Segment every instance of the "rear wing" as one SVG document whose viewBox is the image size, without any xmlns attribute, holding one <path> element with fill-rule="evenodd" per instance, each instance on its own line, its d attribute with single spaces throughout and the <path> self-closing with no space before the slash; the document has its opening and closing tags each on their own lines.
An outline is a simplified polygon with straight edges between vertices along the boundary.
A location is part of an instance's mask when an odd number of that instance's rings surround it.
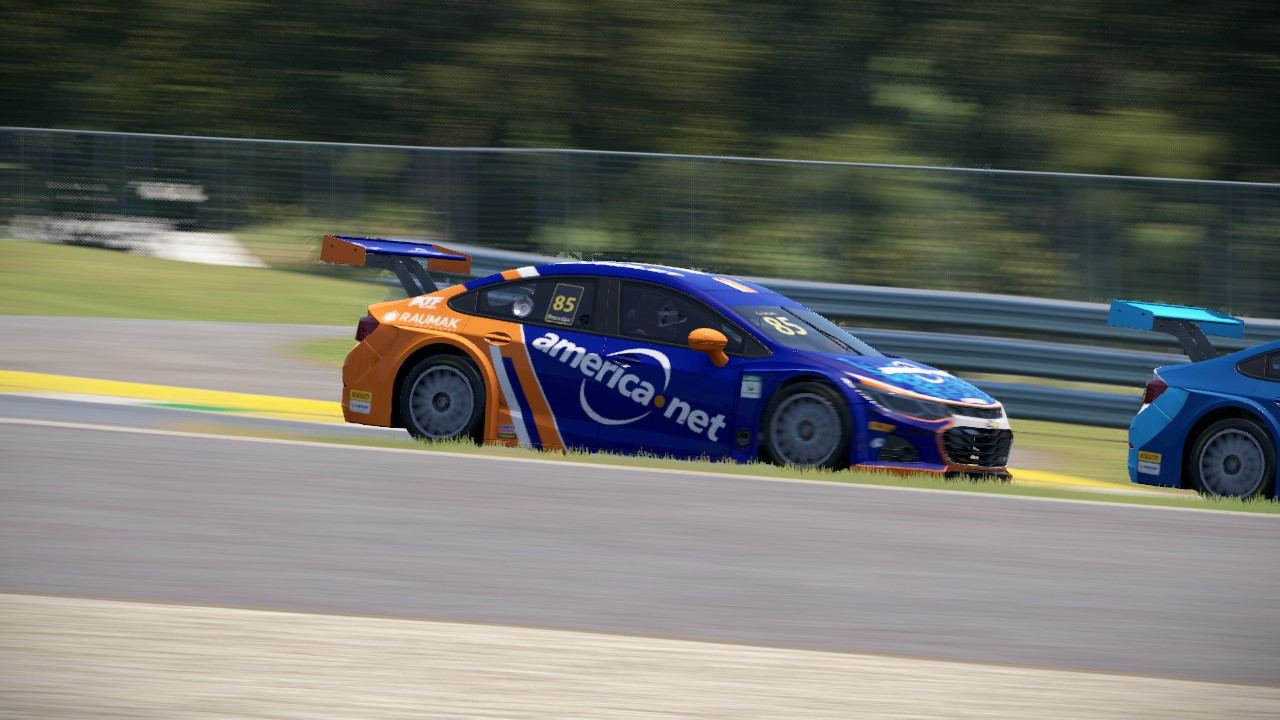
<svg viewBox="0 0 1280 720">
<path fill-rule="evenodd" d="M 1169 333 L 1178 339 L 1185 354 L 1194 362 L 1212 358 L 1217 354 L 1206 335 L 1240 338 L 1244 337 L 1244 320 L 1204 308 L 1119 300 L 1112 300 L 1107 323 L 1112 326 Z"/>
<path fill-rule="evenodd" d="M 439 289 L 427 271 L 464 275 L 470 274 L 472 258 L 469 254 L 452 250 L 438 244 L 412 241 L 325 235 L 319 259 L 331 263 L 388 270 L 395 274 L 410 297 L 434 292 Z M 426 260 L 425 269 L 421 261 Z"/>
</svg>

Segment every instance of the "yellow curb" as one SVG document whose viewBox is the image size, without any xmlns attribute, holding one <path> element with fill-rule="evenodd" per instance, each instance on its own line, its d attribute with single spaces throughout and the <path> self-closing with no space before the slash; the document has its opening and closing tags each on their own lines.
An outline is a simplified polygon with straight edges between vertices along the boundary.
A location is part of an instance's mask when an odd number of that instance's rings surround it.
<svg viewBox="0 0 1280 720">
<path fill-rule="evenodd" d="M 1086 478 L 1041 470 L 1011 469 L 1014 479 L 1014 484 L 1019 485 L 1042 487 L 1075 487 L 1130 490 L 1137 489 L 1145 489 L 1128 483 L 1124 484 Z"/>
<path fill-rule="evenodd" d="M 247 415 L 278 419 L 333 423 L 344 423 L 340 406 L 338 402 L 289 398 L 263 395 L 188 388 L 27 372 L 0 370 L 0 393 L 57 393 L 115 397 Z"/>
</svg>

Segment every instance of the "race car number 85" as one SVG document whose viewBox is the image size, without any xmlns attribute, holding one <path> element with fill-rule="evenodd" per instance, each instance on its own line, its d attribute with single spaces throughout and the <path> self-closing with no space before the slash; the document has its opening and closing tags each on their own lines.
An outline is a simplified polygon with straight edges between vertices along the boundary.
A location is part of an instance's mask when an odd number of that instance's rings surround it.
<svg viewBox="0 0 1280 720">
<path fill-rule="evenodd" d="M 572 325 L 576 319 L 584 292 L 584 287 L 563 283 L 557 283 L 545 316 L 546 321 L 567 325 Z"/>
<path fill-rule="evenodd" d="M 761 319 L 771 326 L 780 334 L 789 336 L 800 335 L 806 335 L 807 332 L 805 328 L 784 316 L 766 316 Z"/>
</svg>

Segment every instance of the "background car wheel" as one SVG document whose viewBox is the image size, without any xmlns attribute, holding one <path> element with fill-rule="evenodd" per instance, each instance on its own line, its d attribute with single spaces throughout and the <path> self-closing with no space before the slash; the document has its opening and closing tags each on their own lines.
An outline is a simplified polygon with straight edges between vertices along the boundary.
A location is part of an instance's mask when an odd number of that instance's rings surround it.
<svg viewBox="0 0 1280 720">
<path fill-rule="evenodd" d="M 402 423 L 413 437 L 435 440 L 447 440 L 468 437 L 479 438 L 484 410 L 484 395 L 481 377 L 470 361 L 450 355 L 438 355 L 421 360 L 406 376 L 401 387 L 399 404 Z"/>
<path fill-rule="evenodd" d="M 815 382 L 801 382 L 783 388 L 772 397 L 765 411 L 762 432 L 763 455 L 768 461 L 781 465 L 804 467 L 844 468 L 848 466 L 851 437 L 851 423 L 848 409 L 841 397 L 828 386 Z"/>
<path fill-rule="evenodd" d="M 1205 494 L 1215 496 L 1248 498 L 1271 493 L 1275 472 L 1275 447 L 1265 430 L 1250 420 L 1234 418 L 1218 421 L 1202 431 L 1196 440 L 1189 460 L 1191 477 L 1195 488 Z"/>
</svg>

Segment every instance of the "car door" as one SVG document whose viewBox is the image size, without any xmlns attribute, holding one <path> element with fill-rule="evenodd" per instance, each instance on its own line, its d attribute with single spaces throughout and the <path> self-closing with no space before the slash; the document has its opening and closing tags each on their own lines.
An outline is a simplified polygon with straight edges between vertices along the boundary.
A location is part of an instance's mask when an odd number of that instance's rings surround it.
<svg viewBox="0 0 1280 720">
<path fill-rule="evenodd" d="M 608 337 L 605 360 L 619 367 L 619 378 L 596 384 L 583 398 L 584 407 L 602 427 L 599 444 L 605 449 L 627 452 L 644 451 L 683 457 L 724 457 L 732 451 L 731 423 L 737 402 L 743 359 L 735 353 L 741 349 L 746 333 L 699 300 L 668 287 L 646 282 L 626 280 L 620 283 L 618 329 Z M 729 364 L 716 368 L 707 354 L 687 348 L 688 332 L 703 326 L 722 331 L 729 339 Z"/>
<path fill-rule="evenodd" d="M 477 293 L 475 314 L 520 323 L 522 338 L 485 337 L 503 397 L 502 404 L 509 412 L 511 423 L 500 423 L 499 439 L 515 439 L 522 445 L 551 448 L 566 447 L 594 448 L 601 428 L 584 410 L 578 398 L 602 362 L 607 338 L 602 334 L 596 277 L 555 276 L 517 279 L 486 288 Z"/>
</svg>

